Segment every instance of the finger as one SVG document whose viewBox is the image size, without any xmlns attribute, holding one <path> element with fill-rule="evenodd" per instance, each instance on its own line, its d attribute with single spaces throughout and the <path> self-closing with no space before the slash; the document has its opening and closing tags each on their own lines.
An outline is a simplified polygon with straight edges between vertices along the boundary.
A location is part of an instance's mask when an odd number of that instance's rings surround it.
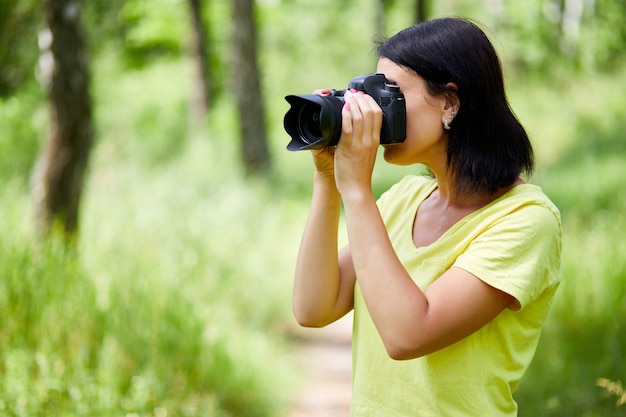
<svg viewBox="0 0 626 417">
<path fill-rule="evenodd" d="M 364 128 L 370 133 L 372 138 L 375 142 L 380 143 L 380 135 L 382 124 L 383 116 L 381 107 L 371 96 L 367 95 L 363 97 L 363 102 L 361 106 L 362 111 L 367 124 Z"/>
<path fill-rule="evenodd" d="M 341 137 L 339 143 L 340 146 L 348 145 L 352 142 L 353 130 L 353 126 L 352 109 L 353 105 L 351 101 L 350 97 L 344 97 L 345 102 L 342 111 L 342 132 Z"/>
<path fill-rule="evenodd" d="M 314 90 L 313 94 L 321 95 L 323 96 L 327 96 L 331 94 L 331 90 L 327 89 L 317 89 L 315 90 Z"/>
<path fill-rule="evenodd" d="M 357 100 L 357 95 L 350 92 L 346 92 L 344 98 L 348 104 L 348 108 L 350 113 L 351 129 L 351 143 L 358 139 L 360 142 L 363 132 L 363 118 L 358 99 Z"/>
<path fill-rule="evenodd" d="M 382 122 L 382 112 L 380 107 L 372 97 L 363 93 L 353 94 L 353 102 L 358 106 L 358 116 L 353 116 L 353 118 L 358 120 L 358 127 L 357 123 L 353 123 L 356 137 L 358 130 L 358 135 L 365 141 L 379 143 L 380 129 Z"/>
</svg>

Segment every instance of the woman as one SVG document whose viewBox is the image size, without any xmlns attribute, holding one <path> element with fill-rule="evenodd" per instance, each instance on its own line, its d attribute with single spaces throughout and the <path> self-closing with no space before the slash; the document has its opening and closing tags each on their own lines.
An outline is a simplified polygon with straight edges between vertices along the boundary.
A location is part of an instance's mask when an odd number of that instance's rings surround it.
<svg viewBox="0 0 626 417">
<path fill-rule="evenodd" d="M 526 133 L 509 108 L 505 94 L 500 64 L 492 45 L 480 29 L 465 19 L 444 18 L 409 27 L 380 45 L 377 71 L 399 86 L 406 98 L 407 136 L 402 144 L 384 145 L 384 160 L 397 165 L 425 164 L 433 176 L 410 176 L 401 180 L 376 201 L 371 186 L 383 112 L 370 96 L 356 91 L 346 95 L 342 115 L 342 134 L 338 146 L 312 151 L 315 168 L 312 204 L 297 260 L 293 300 L 295 318 L 302 326 L 321 327 L 333 322 L 354 309 L 353 346 L 353 389 L 351 417 L 459 416 L 516 416 L 518 406 L 511 396 L 531 360 L 559 280 L 561 231 L 559 211 L 537 186 L 525 183 L 519 175 L 531 173 L 533 166 L 532 148 Z M 337 235 L 342 201 L 344 208 L 349 245 L 338 251 Z"/>
</svg>

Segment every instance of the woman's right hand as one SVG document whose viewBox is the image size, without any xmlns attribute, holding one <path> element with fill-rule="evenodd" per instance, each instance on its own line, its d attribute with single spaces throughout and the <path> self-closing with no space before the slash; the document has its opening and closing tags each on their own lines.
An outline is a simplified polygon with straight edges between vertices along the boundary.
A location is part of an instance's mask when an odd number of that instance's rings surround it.
<svg viewBox="0 0 626 417">
<path fill-rule="evenodd" d="M 321 149 L 317 149 L 311 150 L 311 152 L 316 170 L 319 174 L 327 175 L 334 179 L 334 159 L 335 149 L 334 145 L 329 147 L 325 147 Z M 313 94 L 317 94 L 323 96 L 327 96 L 331 94 L 330 90 L 326 89 L 318 89 L 313 92 Z"/>
</svg>

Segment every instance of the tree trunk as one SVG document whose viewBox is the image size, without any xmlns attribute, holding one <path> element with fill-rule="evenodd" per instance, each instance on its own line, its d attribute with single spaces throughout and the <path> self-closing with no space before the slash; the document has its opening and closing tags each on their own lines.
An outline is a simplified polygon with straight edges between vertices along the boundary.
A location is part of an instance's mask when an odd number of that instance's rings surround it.
<svg viewBox="0 0 626 417">
<path fill-rule="evenodd" d="M 264 174 L 270 170 L 270 161 L 268 149 L 264 107 L 260 84 L 260 76 L 257 62 L 256 39 L 256 25 L 254 15 L 254 0 L 233 0 L 232 39 L 232 77 L 233 90 L 236 97 L 240 121 L 241 147 L 241 155 L 246 175 Z"/>
<path fill-rule="evenodd" d="M 430 7 L 429 0 L 415 0 L 415 22 L 418 23 L 423 22 L 429 19 L 429 15 Z"/>
<path fill-rule="evenodd" d="M 376 35 L 382 38 L 386 37 L 386 28 L 385 19 L 389 9 L 392 6 L 393 0 L 378 0 L 377 5 L 375 16 L 375 25 Z"/>
<path fill-rule="evenodd" d="M 42 58 L 42 62 L 48 62 L 49 76 L 47 87 L 50 112 L 50 127 L 49 136 L 37 163 L 33 178 L 34 186 L 33 192 L 37 231 L 41 237 L 47 236 L 51 229 L 59 229 L 66 238 L 73 240 L 77 234 L 78 226 L 79 204 L 93 136 L 91 99 L 89 93 L 89 83 L 88 60 L 80 23 L 80 2 L 76 0 L 44 0 L 45 18 L 48 29 L 48 45 L 42 45 Z"/>
<path fill-rule="evenodd" d="M 560 47 L 562 53 L 570 58 L 575 59 L 578 54 L 578 47 L 580 35 L 580 31 L 584 9 L 584 0 L 565 0 L 563 5 L 561 23 L 561 42 Z"/>
<path fill-rule="evenodd" d="M 192 125 L 197 126 L 202 126 L 206 120 L 207 113 L 210 107 L 211 101 L 211 92 L 208 59 L 208 52 L 206 38 L 207 31 L 205 22 L 202 17 L 203 0 L 188 0 L 192 25 L 190 49 L 194 63 L 195 70 L 190 111 Z"/>
</svg>

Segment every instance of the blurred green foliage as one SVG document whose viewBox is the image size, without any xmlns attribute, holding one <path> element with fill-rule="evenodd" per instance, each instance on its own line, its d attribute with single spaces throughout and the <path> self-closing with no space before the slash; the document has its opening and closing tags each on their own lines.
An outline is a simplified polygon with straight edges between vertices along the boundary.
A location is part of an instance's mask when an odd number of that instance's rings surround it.
<svg viewBox="0 0 626 417">
<path fill-rule="evenodd" d="M 514 85 L 512 97 L 513 105 L 531 132 L 541 164 L 532 182 L 538 183 L 560 208 L 563 221 L 564 242 L 562 264 L 562 283 L 532 366 L 520 385 L 517 395 L 520 406 L 520 416 L 591 416 L 616 417 L 624 414 L 624 406 L 617 406 L 615 397 L 596 385 L 598 378 L 606 378 L 611 381 L 623 381 L 626 374 L 626 248 L 623 233 L 626 228 L 626 217 L 623 208 L 626 204 L 626 168 L 626 149 L 622 137 L 626 124 L 620 115 L 626 108 L 626 96 L 615 92 L 615 85 L 626 85 L 625 75 L 578 77 L 553 89 L 553 85 Z"/>
<path fill-rule="evenodd" d="M 37 44 L 38 40 L 37 33 L 41 16 L 39 4 L 36 0 L 0 0 L 0 98 L 10 95 L 27 81 L 32 80 L 34 67 L 37 57 Z"/>
<path fill-rule="evenodd" d="M 0 178 L 4 178 L 8 182 L 17 181 L 24 186 L 28 181 L 29 175 L 42 143 L 41 136 L 46 125 L 46 114 L 43 102 L 43 95 L 36 85 L 30 84 L 28 88 L 24 88 L 21 94 L 2 99 L 0 97 L 0 126 L 2 126 L 2 135 L 0 135 Z"/>
<path fill-rule="evenodd" d="M 269 180 L 244 180 L 238 161 L 237 124 L 228 81 L 229 2 L 205 2 L 204 16 L 209 22 L 212 60 L 222 92 L 210 111 L 208 127 L 197 132 L 187 126 L 193 64 L 185 51 L 189 28 L 186 5 L 182 0 L 84 1 L 84 25 L 91 44 L 96 137 L 81 217 L 81 236 L 75 253 L 54 242 L 33 248 L 28 178 L 48 126 L 44 93 L 36 81 L 38 3 L 22 0 L 0 4 L 0 72 L 19 75 L 0 79 L 0 102 L 0 293 L 0 414 L 11 416 L 59 415 L 222 416 L 281 416 L 299 377 L 289 352 L 291 270 L 308 208 L 312 168 L 307 153 L 286 153 L 282 117 L 287 108 L 282 96 L 323 87 L 343 88 L 352 76 L 374 70 L 375 1 L 267 0 L 258 2 L 260 60 L 275 169 Z M 626 6 L 619 0 L 595 0 L 593 14 L 585 8 L 576 55 L 566 55 L 553 0 L 472 2 L 448 0 L 434 4 L 434 15 L 462 14 L 482 23 L 501 55 L 509 84 L 511 104 L 528 130 L 536 148 L 539 169 L 532 181 L 542 186 L 562 211 L 564 231 L 563 281 L 531 369 L 519 388 L 520 416 L 620 416 L 626 411 L 608 391 L 597 385 L 598 378 L 626 382 L 626 249 L 623 238 L 626 177 L 624 56 Z M 410 24 L 412 1 L 395 0 L 387 13 L 385 33 L 392 33 Z M 401 176 L 420 167 L 392 167 L 381 161 L 375 169 L 374 188 L 378 195 Z"/>
</svg>

